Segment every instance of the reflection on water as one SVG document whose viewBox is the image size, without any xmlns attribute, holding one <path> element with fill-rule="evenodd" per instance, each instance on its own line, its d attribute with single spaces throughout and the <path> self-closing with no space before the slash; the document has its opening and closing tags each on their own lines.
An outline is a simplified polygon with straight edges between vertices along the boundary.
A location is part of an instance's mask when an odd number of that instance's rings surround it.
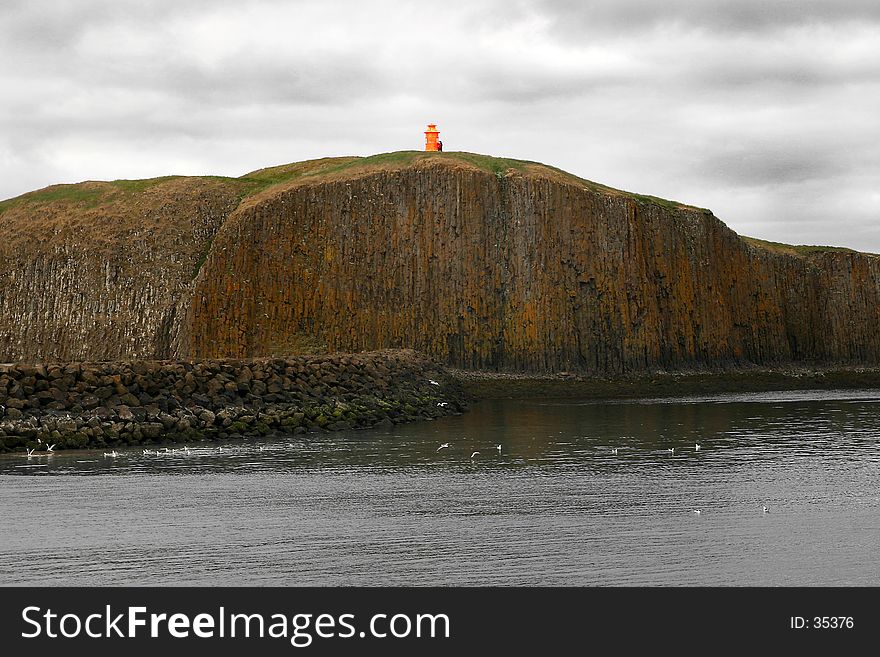
<svg viewBox="0 0 880 657">
<path fill-rule="evenodd" d="M 481 403 L 465 416 L 384 429 L 215 444 L 119 450 L 116 457 L 90 451 L 33 457 L 9 454 L 0 458 L 0 581 L 6 584 L 265 585 L 447 584 L 452 585 L 879 585 L 880 577 L 876 546 L 880 541 L 880 390 L 812 391 L 628 401 L 494 401 Z"/>
</svg>

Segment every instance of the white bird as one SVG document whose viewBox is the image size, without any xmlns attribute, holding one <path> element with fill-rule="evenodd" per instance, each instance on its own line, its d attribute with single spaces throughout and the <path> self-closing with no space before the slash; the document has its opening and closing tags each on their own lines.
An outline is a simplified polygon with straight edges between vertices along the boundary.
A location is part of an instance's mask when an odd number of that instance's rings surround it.
<svg viewBox="0 0 880 657">
<path fill-rule="evenodd" d="M 105 458 L 108 457 L 117 457 L 120 455 L 114 450 L 110 453 L 108 453 L 104 452 L 103 454 Z"/>
<path fill-rule="evenodd" d="M 497 443 L 496 448 L 499 454 L 502 452 L 502 445 Z"/>
<path fill-rule="evenodd" d="M 612 448 L 611 450 L 612 454 L 617 455 L 618 453 L 618 449 L 620 448 Z"/>
<path fill-rule="evenodd" d="M 769 513 L 770 510 L 768 506 L 767 505 L 763 505 L 763 513 Z"/>
<path fill-rule="evenodd" d="M 667 448 L 667 450 L 665 450 L 671 454 L 674 454 L 675 447 L 672 448 Z"/>
<path fill-rule="evenodd" d="M 33 455 L 35 448 L 29 448 L 31 449 L 27 449 L 27 456 L 30 457 Z"/>
<path fill-rule="evenodd" d="M 702 511 L 698 509 L 694 509 L 696 510 L 693 510 L 693 513 L 697 515 L 701 515 Z"/>
<path fill-rule="evenodd" d="M 471 456 L 471 459 L 474 459 L 476 455 L 478 455 L 481 453 L 478 451 L 474 451 Z"/>
<path fill-rule="evenodd" d="M 443 449 L 445 448 L 449 448 L 450 444 L 448 443 L 443 443 L 438 447 L 436 451 L 438 452 Z"/>
<path fill-rule="evenodd" d="M 265 446 L 259 446 L 259 451 L 263 451 L 265 450 Z"/>
<path fill-rule="evenodd" d="M 222 452 L 223 450 L 222 446 L 220 447 L 218 447 L 218 452 Z"/>
<path fill-rule="evenodd" d="M 55 444 L 49 445 L 47 443 L 47 448 L 46 446 L 47 452 L 51 452 L 50 453 L 54 451 Z"/>
<path fill-rule="evenodd" d="M 696 443 L 695 446 L 695 451 L 700 451 L 701 447 L 699 443 Z"/>
<path fill-rule="evenodd" d="M 432 385 L 438 386 L 441 385 L 437 382 L 433 380 L 429 379 L 428 382 Z"/>
<path fill-rule="evenodd" d="M 42 444 L 42 441 L 39 437 L 37 441 L 39 446 L 39 444 Z"/>
<path fill-rule="evenodd" d="M 448 405 L 448 403 L 446 402 L 440 402 L 436 405 L 439 407 L 444 407 Z"/>
</svg>

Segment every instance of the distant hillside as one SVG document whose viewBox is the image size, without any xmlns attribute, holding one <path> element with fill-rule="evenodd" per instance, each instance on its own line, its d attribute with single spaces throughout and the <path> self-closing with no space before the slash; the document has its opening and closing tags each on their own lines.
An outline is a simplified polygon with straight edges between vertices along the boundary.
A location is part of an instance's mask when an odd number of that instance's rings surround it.
<svg viewBox="0 0 880 657">
<path fill-rule="evenodd" d="M 174 176 L 140 181 L 91 182 L 53 186 L 0 203 L 0 253 L 6 266 L 0 276 L 0 357 L 1 361 L 148 358 L 235 357 L 410 346 L 462 368 L 535 372 L 576 371 L 602 374 L 687 367 L 800 362 L 876 364 L 880 359 L 880 258 L 834 247 L 796 247 L 739 237 L 707 210 L 609 188 L 541 164 L 466 153 L 412 152 L 307 161 L 259 170 L 238 178 Z"/>
</svg>

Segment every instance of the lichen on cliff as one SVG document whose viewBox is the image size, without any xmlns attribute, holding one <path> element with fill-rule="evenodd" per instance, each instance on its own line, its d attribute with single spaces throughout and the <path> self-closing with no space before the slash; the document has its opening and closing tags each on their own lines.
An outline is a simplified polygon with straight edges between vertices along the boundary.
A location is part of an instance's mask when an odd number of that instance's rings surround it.
<svg viewBox="0 0 880 657">
<path fill-rule="evenodd" d="M 157 357 L 214 358 L 407 347 L 419 349 L 457 368 L 533 372 L 573 371 L 606 374 L 687 367 L 795 362 L 876 363 L 880 360 L 880 258 L 845 250 L 788 248 L 741 238 L 705 209 L 615 190 L 540 164 L 471 154 L 404 152 L 361 158 L 330 158 L 261 170 L 236 179 L 167 179 L 107 204 L 92 197 L 39 204 L 13 203 L 0 216 L 0 236 L 37 226 L 40 241 L 3 251 L 11 266 L 0 286 L 4 316 L 0 340 L 5 359 Z"/>
</svg>

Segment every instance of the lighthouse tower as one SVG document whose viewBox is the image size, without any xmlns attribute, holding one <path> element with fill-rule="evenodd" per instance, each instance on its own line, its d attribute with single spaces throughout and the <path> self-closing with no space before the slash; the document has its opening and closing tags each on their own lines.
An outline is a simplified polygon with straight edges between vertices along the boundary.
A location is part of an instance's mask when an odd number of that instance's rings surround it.
<svg viewBox="0 0 880 657">
<path fill-rule="evenodd" d="M 425 144 L 425 151 L 439 151 L 441 150 L 439 142 L 439 132 L 437 129 L 435 124 L 428 124 L 428 128 L 425 132 L 426 143 Z"/>
</svg>

